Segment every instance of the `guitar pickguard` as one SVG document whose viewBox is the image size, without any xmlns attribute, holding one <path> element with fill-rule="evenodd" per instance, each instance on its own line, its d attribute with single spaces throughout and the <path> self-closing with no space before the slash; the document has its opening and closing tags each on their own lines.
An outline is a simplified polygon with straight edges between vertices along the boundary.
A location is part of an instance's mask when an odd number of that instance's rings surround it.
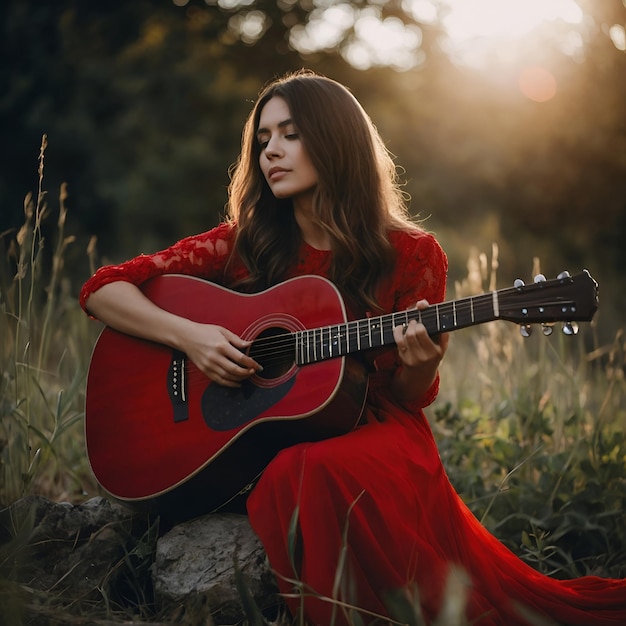
<svg viewBox="0 0 626 626">
<path fill-rule="evenodd" d="M 239 388 L 231 388 L 213 384 L 208 385 L 202 395 L 201 402 L 201 409 L 205 422 L 210 429 L 217 431 L 225 431 L 240 427 L 249 422 L 269 409 L 285 397 L 289 393 L 296 381 L 296 373 L 279 384 L 272 386 L 258 386 L 249 380 L 245 380 Z"/>
</svg>

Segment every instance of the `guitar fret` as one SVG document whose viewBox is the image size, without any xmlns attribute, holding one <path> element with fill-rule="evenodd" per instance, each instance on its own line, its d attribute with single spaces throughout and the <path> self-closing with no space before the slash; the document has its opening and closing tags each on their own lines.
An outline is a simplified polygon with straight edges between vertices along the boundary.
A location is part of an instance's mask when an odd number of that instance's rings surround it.
<svg viewBox="0 0 626 626">
<path fill-rule="evenodd" d="M 331 355 L 334 347 L 335 350 L 334 356 L 342 355 L 341 344 L 341 335 L 339 326 L 336 326 L 331 329 Z"/>
<path fill-rule="evenodd" d="M 300 364 L 304 364 L 304 331 L 296 332 L 296 361 Z"/>
<path fill-rule="evenodd" d="M 442 303 L 437 308 L 439 315 L 439 322 L 438 331 L 447 331 L 452 330 L 457 327 L 456 304 Z"/>
<path fill-rule="evenodd" d="M 301 363 L 302 361 L 300 351 L 300 343 L 299 341 L 300 337 L 300 333 L 295 333 L 295 354 L 294 358 L 296 363 Z"/>
<path fill-rule="evenodd" d="M 393 334 L 393 328 L 400 325 L 404 326 L 404 322 L 399 323 L 397 319 L 397 317 L 406 317 L 402 314 L 393 314 L 392 317 L 391 331 Z"/>
<path fill-rule="evenodd" d="M 322 358 L 322 346 L 323 348 L 322 339 L 322 328 L 317 328 L 315 334 L 315 344 L 316 360 Z"/>
<path fill-rule="evenodd" d="M 345 354 L 349 353 L 349 343 L 348 324 L 343 324 L 337 327 L 342 331 L 339 334 L 340 354 L 344 355 Z"/>
<path fill-rule="evenodd" d="M 302 348 L 303 358 L 304 362 L 311 362 L 311 349 L 315 350 L 314 335 L 314 331 L 307 331 L 306 334 L 306 345 L 303 344 Z"/>
<path fill-rule="evenodd" d="M 474 299 L 470 297 L 455 304 L 455 319 L 454 324 L 455 328 L 468 326 L 474 323 Z"/>
<path fill-rule="evenodd" d="M 381 326 L 382 332 L 381 330 L 382 340 L 382 346 L 393 340 L 393 316 L 385 316 L 382 320 Z"/>
<path fill-rule="evenodd" d="M 377 341 L 380 334 L 379 329 L 380 323 L 377 324 L 377 318 L 368 318 L 369 336 L 369 347 L 379 347 Z"/>
<path fill-rule="evenodd" d="M 332 330 L 332 338 L 331 336 L 332 345 L 335 351 L 335 356 L 342 355 L 341 346 L 341 335 L 340 331 L 339 326 L 335 326 Z"/>
</svg>

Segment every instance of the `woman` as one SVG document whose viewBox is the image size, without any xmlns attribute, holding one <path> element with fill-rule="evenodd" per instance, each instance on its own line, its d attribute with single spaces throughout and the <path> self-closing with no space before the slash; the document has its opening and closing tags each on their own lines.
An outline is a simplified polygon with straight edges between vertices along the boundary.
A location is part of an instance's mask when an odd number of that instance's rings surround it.
<svg viewBox="0 0 626 626">
<path fill-rule="evenodd" d="M 367 353 L 369 388 L 361 424 L 348 434 L 285 448 L 273 459 L 246 501 L 251 524 L 261 539 L 294 615 L 302 609 L 309 624 L 352 623 L 355 610 L 366 623 L 387 614 L 388 594 L 398 589 L 413 590 L 426 621 L 432 623 L 441 610 L 447 577 L 455 567 L 466 571 L 470 581 L 466 610 L 467 618 L 476 624 L 528 624 L 529 614 L 568 624 L 616 624 L 626 622 L 626 584 L 592 577 L 558 583 L 522 563 L 479 524 L 450 486 L 422 409 L 435 399 L 439 386 L 438 367 L 448 346 L 446 333 L 433 338 L 414 320 L 393 329 L 394 349 Z M 241 154 L 232 171 L 227 220 L 209 232 L 182 240 L 162 252 L 100 269 L 84 286 L 80 300 L 86 311 L 109 326 L 183 351 L 216 384 L 236 388 L 262 368 L 246 351 L 251 344 L 224 327 L 194 322 L 161 310 L 136 287 L 153 276 L 166 273 L 192 274 L 240 291 L 255 292 L 303 274 L 318 274 L 336 283 L 353 318 L 424 307 L 444 299 L 447 259 L 434 237 L 410 222 L 396 179 L 395 167 L 370 119 L 345 86 L 304 70 L 272 82 L 262 92 L 244 127 Z"/>
</svg>

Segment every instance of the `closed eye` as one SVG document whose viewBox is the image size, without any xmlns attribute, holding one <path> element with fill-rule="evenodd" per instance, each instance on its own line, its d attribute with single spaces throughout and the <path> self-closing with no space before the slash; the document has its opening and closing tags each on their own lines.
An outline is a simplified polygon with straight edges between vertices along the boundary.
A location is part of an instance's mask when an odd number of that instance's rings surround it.
<svg viewBox="0 0 626 626">
<path fill-rule="evenodd" d="M 262 151 L 269 145 L 270 138 L 259 137 L 257 140 Z M 289 133 L 284 135 L 284 138 L 290 141 L 293 141 L 299 139 L 299 134 L 294 132 L 295 133 Z"/>
</svg>

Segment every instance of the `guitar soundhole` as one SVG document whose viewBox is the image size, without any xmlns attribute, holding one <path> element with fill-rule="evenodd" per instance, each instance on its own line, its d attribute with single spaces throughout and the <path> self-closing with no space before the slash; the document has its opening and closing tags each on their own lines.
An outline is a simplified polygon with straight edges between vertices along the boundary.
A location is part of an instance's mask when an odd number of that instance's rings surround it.
<svg viewBox="0 0 626 626">
<path fill-rule="evenodd" d="M 259 378 L 267 380 L 279 378 L 288 373 L 295 365 L 295 339 L 292 333 L 280 327 L 271 327 L 262 331 L 255 339 L 248 354 L 263 367 L 263 371 L 256 374 Z"/>
</svg>

